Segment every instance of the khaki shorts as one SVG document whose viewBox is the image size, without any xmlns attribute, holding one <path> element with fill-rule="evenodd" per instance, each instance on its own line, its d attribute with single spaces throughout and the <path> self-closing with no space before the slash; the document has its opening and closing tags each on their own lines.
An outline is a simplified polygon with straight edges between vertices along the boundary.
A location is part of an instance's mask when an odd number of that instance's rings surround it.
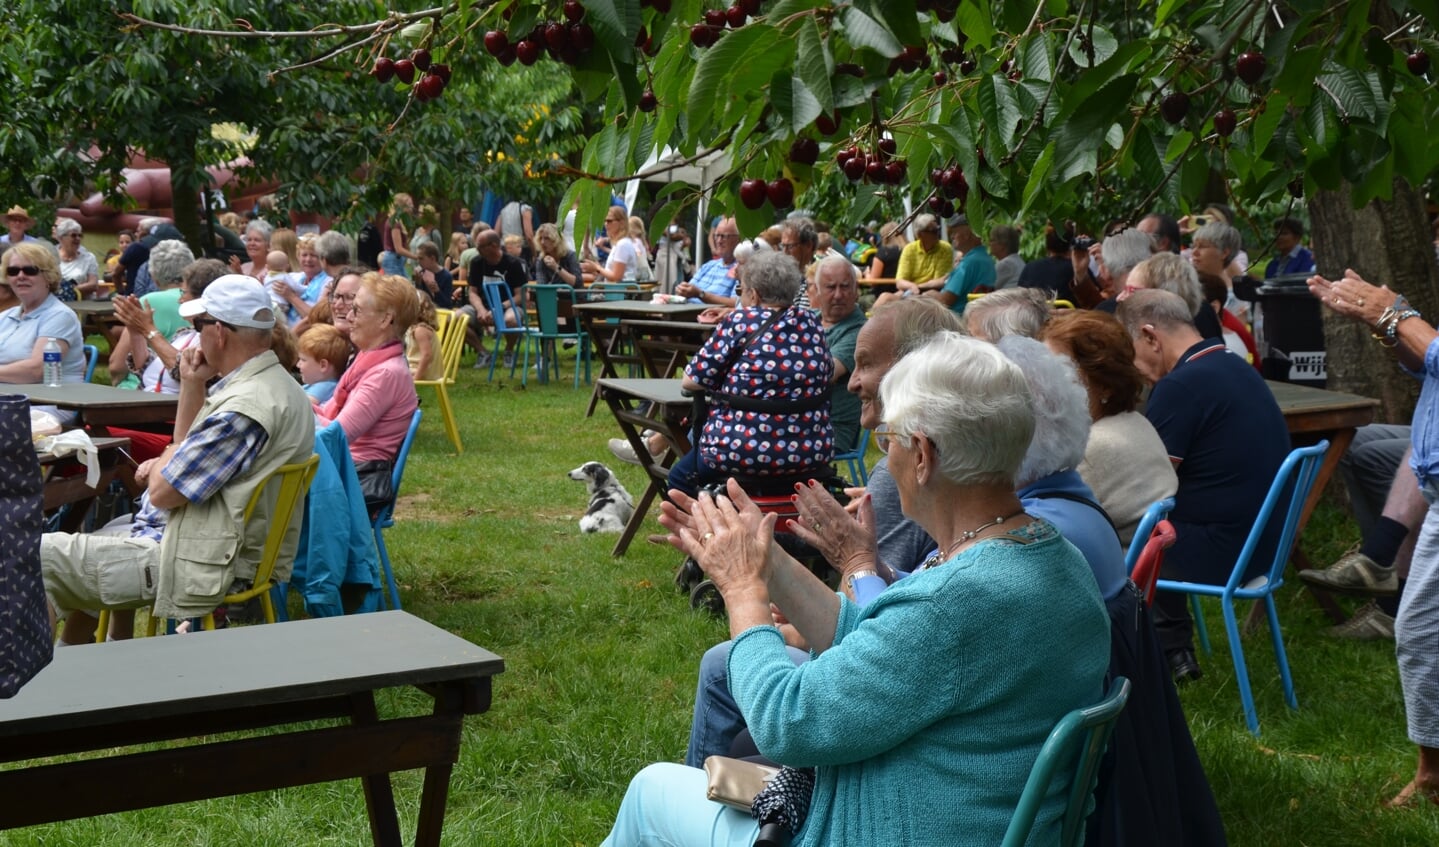
<svg viewBox="0 0 1439 847">
<path fill-rule="evenodd" d="M 100 609 L 132 609 L 152 604 L 155 597 L 160 564 L 159 543 L 147 539 L 92 534 L 46 533 L 41 538 L 40 555 L 45 586 L 51 602 L 59 612 Z"/>
</svg>

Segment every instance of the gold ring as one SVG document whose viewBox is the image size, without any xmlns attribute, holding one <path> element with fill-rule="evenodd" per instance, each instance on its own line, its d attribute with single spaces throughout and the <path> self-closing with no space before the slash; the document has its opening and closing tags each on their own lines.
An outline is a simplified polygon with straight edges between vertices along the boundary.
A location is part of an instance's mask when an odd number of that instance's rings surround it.
<svg viewBox="0 0 1439 847">
<path fill-rule="evenodd" d="M 822 531 L 822 524 L 817 521 L 813 521 L 812 524 L 813 529 L 816 533 Z"/>
<path fill-rule="evenodd" d="M 708 540 L 714 537 L 714 532 L 707 532 L 702 536 L 701 540 L 707 544 Z"/>
<path fill-rule="evenodd" d="M 1361 297 L 1356 300 L 1356 306 L 1362 307 L 1365 305 L 1365 301 L 1363 297 Z"/>
</svg>

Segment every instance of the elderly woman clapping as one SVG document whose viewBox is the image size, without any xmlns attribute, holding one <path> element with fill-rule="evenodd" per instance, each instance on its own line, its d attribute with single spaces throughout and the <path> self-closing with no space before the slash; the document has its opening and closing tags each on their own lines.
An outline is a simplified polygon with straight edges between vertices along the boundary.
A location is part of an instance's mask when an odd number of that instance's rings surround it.
<svg viewBox="0 0 1439 847">
<path fill-rule="evenodd" d="M 900 491 L 904 512 L 927 530 L 941 548 L 935 564 L 904 580 L 862 609 L 830 590 L 773 542 L 774 516 L 763 516 L 733 482 L 726 497 L 692 500 L 674 491 L 662 517 L 674 545 L 696 558 L 724 596 L 733 637 L 730 684 L 762 754 L 785 765 L 817 767 L 812 805 L 795 841 L 801 845 L 902 843 L 908 845 L 1000 842 L 1040 746 L 1060 716 L 1099 699 L 1109 652 L 1108 620 L 1093 577 L 1081 556 L 1052 526 L 1025 514 L 1013 489 L 1034 426 L 1031 400 L 1022 372 L 992 346 L 947 332 L 897 363 L 882 384 L 884 425 L 875 431 Z M 758 826 L 738 812 L 706 800 L 704 772 L 669 763 L 649 766 L 633 780 L 606 844 L 753 844 Z M 772 601 L 807 639 L 817 658 L 796 668 L 771 617 Z M 1035 842 L 1055 843 L 1068 789 L 1059 789 L 1041 807 Z"/>
</svg>

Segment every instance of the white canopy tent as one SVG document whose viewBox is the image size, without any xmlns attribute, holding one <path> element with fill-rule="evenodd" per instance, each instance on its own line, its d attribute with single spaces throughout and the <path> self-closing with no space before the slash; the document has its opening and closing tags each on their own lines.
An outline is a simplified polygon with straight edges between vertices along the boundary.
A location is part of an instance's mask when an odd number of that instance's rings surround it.
<svg viewBox="0 0 1439 847">
<path fill-rule="evenodd" d="M 704 228 L 707 220 L 708 191 L 720 177 L 732 168 L 732 158 L 724 150 L 712 151 L 695 157 L 681 155 L 672 148 L 667 147 L 652 154 L 638 172 L 639 178 L 626 183 L 624 193 L 626 208 L 633 209 L 641 181 L 670 183 L 678 181 L 696 185 L 704 192 L 699 199 L 696 231 L 693 235 L 696 266 L 706 260 Z"/>
</svg>

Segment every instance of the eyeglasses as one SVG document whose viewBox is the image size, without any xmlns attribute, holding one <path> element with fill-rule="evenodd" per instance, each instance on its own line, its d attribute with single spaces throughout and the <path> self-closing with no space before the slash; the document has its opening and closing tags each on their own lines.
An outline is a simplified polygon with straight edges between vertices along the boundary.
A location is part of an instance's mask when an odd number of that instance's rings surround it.
<svg viewBox="0 0 1439 847">
<path fill-rule="evenodd" d="M 203 332 L 204 328 L 210 325 L 220 325 L 233 331 L 235 328 L 233 325 L 221 320 L 213 318 L 205 318 L 197 317 L 191 319 L 192 325 L 197 332 Z"/>
<path fill-rule="evenodd" d="M 22 273 L 27 276 L 38 276 L 41 272 L 40 267 L 30 265 L 24 266 L 8 266 L 6 269 L 6 275 L 12 277 L 18 276 Z"/>
<path fill-rule="evenodd" d="M 331 302 L 338 307 L 353 307 L 356 299 L 356 294 L 332 294 L 331 298 Z"/>
<path fill-rule="evenodd" d="M 875 428 L 872 433 L 875 446 L 882 453 L 887 454 L 897 434 L 891 427 L 886 424 L 880 426 Z"/>
</svg>

